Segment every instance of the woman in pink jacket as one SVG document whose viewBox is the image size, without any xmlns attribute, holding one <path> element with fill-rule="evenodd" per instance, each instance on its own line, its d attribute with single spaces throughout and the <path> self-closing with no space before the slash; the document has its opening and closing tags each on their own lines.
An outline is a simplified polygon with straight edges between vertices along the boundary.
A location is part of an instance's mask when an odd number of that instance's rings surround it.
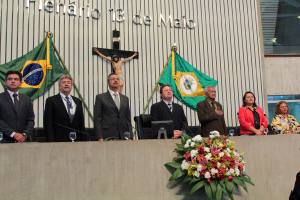
<svg viewBox="0 0 300 200">
<path fill-rule="evenodd" d="M 256 99 L 254 94 L 252 92 L 248 91 L 244 94 L 243 99 L 243 105 L 239 110 L 238 116 L 240 125 L 240 134 L 243 135 L 263 135 L 266 128 L 267 129 L 268 128 L 267 121 L 264 112 L 261 107 L 257 106 L 255 102 Z"/>
</svg>

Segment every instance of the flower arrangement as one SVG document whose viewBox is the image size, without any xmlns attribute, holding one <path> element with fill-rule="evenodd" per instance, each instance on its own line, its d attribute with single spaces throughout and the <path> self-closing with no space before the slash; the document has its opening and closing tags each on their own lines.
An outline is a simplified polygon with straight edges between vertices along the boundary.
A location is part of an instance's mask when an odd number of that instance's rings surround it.
<svg viewBox="0 0 300 200">
<path fill-rule="evenodd" d="M 240 186 L 247 191 L 246 183 L 254 185 L 249 176 L 246 175 L 245 170 L 245 162 L 242 155 L 238 153 L 233 142 L 225 136 L 220 136 L 219 132 L 213 130 L 208 138 L 203 138 L 199 135 L 192 138 L 187 135 L 183 135 L 181 139 L 181 144 L 178 144 L 176 149 L 177 155 L 172 162 L 166 163 L 165 166 L 171 173 L 170 181 L 182 181 L 191 185 L 191 194 L 203 188 L 209 200 L 210 199 L 214 199 L 221 200 L 223 195 L 226 195 L 233 200 L 233 190 Z"/>
</svg>

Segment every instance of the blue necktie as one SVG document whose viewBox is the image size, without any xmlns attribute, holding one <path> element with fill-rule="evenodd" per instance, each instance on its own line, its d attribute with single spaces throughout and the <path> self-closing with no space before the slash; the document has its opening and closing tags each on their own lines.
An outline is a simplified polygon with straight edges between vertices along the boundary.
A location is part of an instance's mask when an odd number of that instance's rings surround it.
<svg viewBox="0 0 300 200">
<path fill-rule="evenodd" d="M 65 97 L 67 105 L 67 110 L 71 123 L 73 119 L 73 114 L 72 116 L 71 111 L 72 107 L 73 109 L 72 104 L 70 100 L 69 96 L 67 96 Z"/>
</svg>

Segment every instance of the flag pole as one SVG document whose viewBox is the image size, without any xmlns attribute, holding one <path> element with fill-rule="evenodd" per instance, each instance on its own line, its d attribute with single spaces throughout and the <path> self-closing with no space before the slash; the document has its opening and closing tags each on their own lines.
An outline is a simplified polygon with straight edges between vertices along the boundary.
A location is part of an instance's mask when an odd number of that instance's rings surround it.
<svg viewBox="0 0 300 200">
<path fill-rule="evenodd" d="M 89 108 L 82 96 L 77 86 L 73 80 L 73 84 L 75 92 L 77 93 L 79 98 L 82 102 L 84 107 L 87 111 L 88 115 L 90 118 L 91 119 L 93 120 L 93 116 L 89 109 Z M 71 76 L 69 71 L 66 66 L 57 49 L 54 43 L 53 42 L 53 46 L 55 51 L 57 55 L 59 60 L 63 66 L 64 70 L 65 69 L 69 76 Z"/>
<path fill-rule="evenodd" d="M 168 64 L 169 59 L 172 55 L 173 50 L 174 51 L 176 52 L 177 48 L 175 42 L 172 46 L 171 50 L 171 54 L 169 55 L 167 60 L 168 60 L 166 64 L 165 62 L 165 64 L 162 71 L 161 71 L 159 75 L 158 80 L 157 80 L 155 85 L 151 92 L 150 96 L 147 101 L 146 105 L 144 106 L 142 114 L 146 114 L 145 113 L 149 106 L 150 102 L 153 98 L 155 92 L 158 90 L 159 86 L 159 80 L 160 80 L 162 75 L 165 68 Z"/>
</svg>

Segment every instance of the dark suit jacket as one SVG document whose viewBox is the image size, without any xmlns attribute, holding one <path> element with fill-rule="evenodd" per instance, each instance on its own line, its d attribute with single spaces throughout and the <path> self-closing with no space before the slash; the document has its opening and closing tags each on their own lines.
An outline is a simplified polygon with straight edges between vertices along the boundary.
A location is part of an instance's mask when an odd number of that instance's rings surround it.
<svg viewBox="0 0 300 200">
<path fill-rule="evenodd" d="M 294 189 L 292 191 L 290 195 L 289 200 L 300 200 L 300 172 L 298 172 L 296 176 L 296 180 L 295 182 Z"/>
<path fill-rule="evenodd" d="M 214 130 L 216 130 L 220 132 L 220 134 L 224 134 L 227 135 L 226 128 L 225 119 L 224 121 L 224 116 L 220 116 L 215 113 L 215 107 L 211 106 L 207 100 L 207 98 L 205 101 L 201 102 L 199 102 L 197 106 L 197 110 L 199 121 L 201 124 L 201 135 L 205 137 L 209 136 L 209 133 Z M 222 110 L 222 107 L 220 103 L 216 102 L 216 104 L 219 110 Z"/>
<path fill-rule="evenodd" d="M 94 109 L 94 121 L 95 133 L 98 139 L 114 138 L 117 139 L 124 139 L 124 132 L 130 132 L 132 137 L 132 133 L 131 117 L 129 105 L 129 99 L 125 95 L 119 94 L 120 98 L 120 111 L 116 106 L 109 92 L 105 92 L 107 93 L 98 94 L 96 97 Z"/>
<path fill-rule="evenodd" d="M 14 142 L 15 140 L 9 136 L 14 132 L 21 132 L 26 133 L 26 134 L 29 139 L 34 127 L 34 114 L 32 102 L 28 96 L 21 94 L 19 94 L 19 110 L 17 111 L 14 106 L 14 104 L 12 100 L 7 91 L 0 93 L 0 131 L 3 133 L 4 137 L 4 142 Z"/>
<path fill-rule="evenodd" d="M 75 141 L 79 141 L 88 140 L 88 136 L 84 132 L 85 128 L 84 127 L 84 118 L 82 105 L 82 101 L 72 95 L 72 98 L 76 105 L 76 110 L 72 122 L 71 122 L 66 108 L 60 94 L 47 98 L 45 107 L 44 118 L 44 127 L 47 137 L 47 142 L 66 142 L 70 141 L 69 136 L 69 132 L 76 132 L 76 137 L 77 137 Z"/>
<path fill-rule="evenodd" d="M 152 121 L 172 120 L 173 120 L 173 126 L 174 130 L 182 130 L 186 128 L 187 128 L 187 120 L 182 107 L 178 104 L 174 103 L 172 103 L 172 113 L 164 101 L 162 101 L 157 103 L 156 103 L 151 106 L 151 110 L 150 112 Z"/>
</svg>

